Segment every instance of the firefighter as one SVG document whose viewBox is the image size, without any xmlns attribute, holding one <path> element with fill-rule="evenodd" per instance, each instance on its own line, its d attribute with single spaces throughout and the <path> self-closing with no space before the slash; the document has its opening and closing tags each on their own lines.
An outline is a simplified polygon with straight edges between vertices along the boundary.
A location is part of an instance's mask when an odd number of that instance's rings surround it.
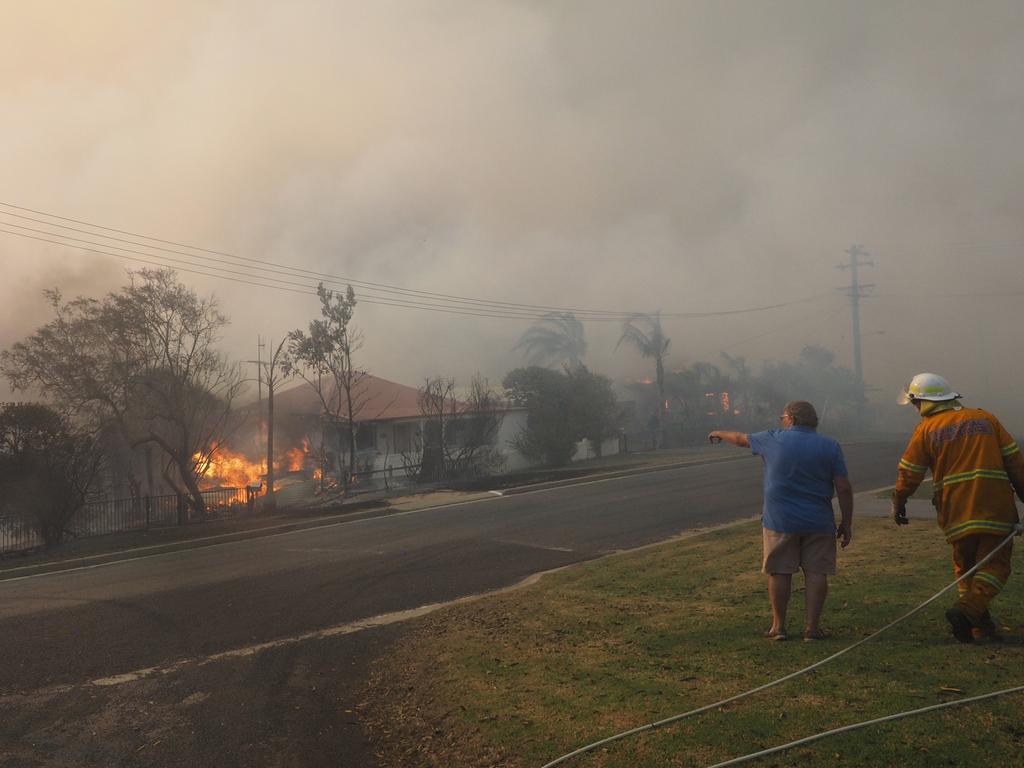
<svg viewBox="0 0 1024 768">
<path fill-rule="evenodd" d="M 981 409 L 963 407 L 961 397 L 943 377 L 929 372 L 915 375 L 901 395 L 900 404 L 913 404 L 921 418 L 900 461 L 897 481 L 892 497 L 892 516 L 897 525 L 907 524 L 906 503 L 930 469 L 934 487 L 933 503 L 939 524 L 952 548 L 953 569 L 958 578 L 991 552 L 1014 530 L 1020 531 L 1014 493 L 1024 501 L 1024 461 L 1020 449 L 995 416 Z M 945 614 L 955 639 L 964 644 L 977 637 L 998 638 L 997 627 L 989 612 L 989 603 L 1005 586 L 1011 570 L 1012 541 L 969 578 L 959 582 L 960 598 Z"/>
</svg>

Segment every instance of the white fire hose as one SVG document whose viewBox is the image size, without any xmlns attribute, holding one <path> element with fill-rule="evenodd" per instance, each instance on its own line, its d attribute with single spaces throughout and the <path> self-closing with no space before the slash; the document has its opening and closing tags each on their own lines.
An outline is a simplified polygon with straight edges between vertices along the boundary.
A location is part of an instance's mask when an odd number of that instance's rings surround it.
<svg viewBox="0 0 1024 768">
<path fill-rule="evenodd" d="M 541 768 L 552 768 L 573 758 L 609 744 L 643 732 L 659 728 L 747 697 L 808 673 L 842 656 L 914 615 L 982 567 L 1016 536 L 1024 532 L 1024 525 L 1018 523 L 1010 534 L 984 558 L 954 581 L 908 612 L 870 635 L 813 664 L 770 682 L 711 704 L 622 732 L 579 748 L 546 764 Z M 828 731 L 786 744 L 716 764 L 709 768 L 722 768 L 781 751 L 831 735 L 887 721 L 924 713 L 945 707 L 965 704 L 983 699 L 1024 691 L 1024 685 L 970 698 L 900 713 Z"/>
</svg>

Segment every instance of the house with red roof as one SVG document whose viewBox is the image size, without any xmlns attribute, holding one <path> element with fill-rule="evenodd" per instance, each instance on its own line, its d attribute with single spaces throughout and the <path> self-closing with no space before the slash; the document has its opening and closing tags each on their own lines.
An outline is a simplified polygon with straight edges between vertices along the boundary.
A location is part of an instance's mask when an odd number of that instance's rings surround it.
<svg viewBox="0 0 1024 768">
<path fill-rule="evenodd" d="M 367 374 L 362 377 L 353 393 L 353 399 L 357 405 L 353 420 L 355 429 L 357 474 L 370 476 L 387 471 L 404 473 L 410 464 L 417 464 L 423 450 L 429 417 L 421 411 L 419 389 Z M 319 447 L 323 444 L 328 472 L 339 473 L 348 465 L 348 419 L 336 419 L 325 411 L 319 395 L 311 385 L 305 381 L 278 391 L 274 395 L 275 435 L 282 435 L 284 442 L 274 441 L 283 446 L 305 436 L 313 448 L 312 455 L 319 455 Z M 494 412 L 499 422 L 492 448 L 502 456 L 504 471 L 526 467 L 529 462 L 511 446 L 513 437 L 526 426 L 527 413 L 525 408 L 503 404 Z M 477 416 L 463 404 L 458 402 L 456 420 Z M 454 440 L 458 441 L 465 430 L 453 429 Z"/>
</svg>

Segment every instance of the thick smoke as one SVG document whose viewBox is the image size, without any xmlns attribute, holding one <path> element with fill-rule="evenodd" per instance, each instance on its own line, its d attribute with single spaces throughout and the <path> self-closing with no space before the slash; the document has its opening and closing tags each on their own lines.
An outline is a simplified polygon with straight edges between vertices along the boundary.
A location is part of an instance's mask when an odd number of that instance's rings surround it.
<svg viewBox="0 0 1024 768">
<path fill-rule="evenodd" d="M 722 348 L 750 359 L 791 358 L 807 343 L 823 344 L 851 365 L 850 309 L 839 291 L 849 276 L 834 269 L 854 241 L 866 244 L 876 264 L 861 276 L 878 287 L 862 308 L 865 376 L 883 402 L 916 370 L 936 370 L 1022 431 L 1024 419 L 1011 383 L 1024 376 L 1015 311 L 1022 288 L 1017 256 L 1024 244 L 1019 137 L 1024 134 L 1024 8 L 1019 3 L 615 2 L 449 2 L 176 3 L 173 11 L 129 2 L 23 4 L 7 9 L 0 44 L 0 200 L 259 259 L 422 290 L 556 306 L 697 313 L 817 298 L 769 313 L 666 322 L 676 367 L 717 358 Z M 414 385 L 428 374 L 501 376 L 521 360 L 510 351 L 526 323 L 380 307 L 363 302 L 357 310 L 367 367 L 382 376 Z M 0 234 L 5 274 L 0 344 L 6 347 L 47 318 L 39 289 L 58 284 L 66 294 L 98 294 L 123 282 L 123 262 Z M 238 360 L 254 357 L 257 333 L 274 341 L 316 314 L 316 298 L 183 274 L 201 293 L 216 292 L 234 322 L 224 344 Z M 615 324 L 589 324 L 590 364 L 605 373 L 640 376 L 647 365 L 627 349 L 614 350 Z"/>
</svg>

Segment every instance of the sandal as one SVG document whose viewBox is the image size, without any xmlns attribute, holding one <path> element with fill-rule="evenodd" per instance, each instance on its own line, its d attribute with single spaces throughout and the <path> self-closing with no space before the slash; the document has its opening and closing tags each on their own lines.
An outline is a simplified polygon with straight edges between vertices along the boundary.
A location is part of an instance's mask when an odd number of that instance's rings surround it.
<svg viewBox="0 0 1024 768">
<path fill-rule="evenodd" d="M 784 641 L 788 640 L 788 635 L 785 629 L 775 629 L 771 628 L 764 633 L 764 637 L 772 641 Z"/>
</svg>

